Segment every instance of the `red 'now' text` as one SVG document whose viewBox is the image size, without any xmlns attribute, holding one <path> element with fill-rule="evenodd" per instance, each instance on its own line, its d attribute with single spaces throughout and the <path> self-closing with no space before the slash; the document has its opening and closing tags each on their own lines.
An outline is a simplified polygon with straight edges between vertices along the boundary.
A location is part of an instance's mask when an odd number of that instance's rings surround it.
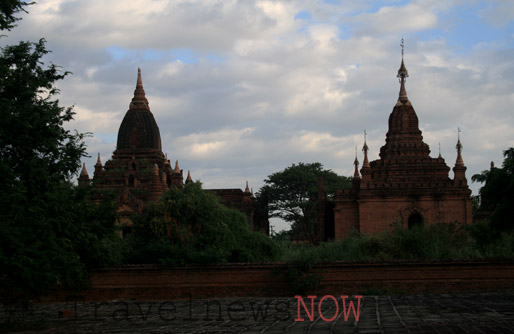
<svg viewBox="0 0 514 334">
<path fill-rule="evenodd" d="M 319 301 L 317 309 L 319 315 L 322 320 L 327 322 L 331 322 L 335 320 L 339 315 L 339 302 L 334 296 L 330 295 L 324 295 Z M 360 305 L 362 297 L 361 295 L 354 295 L 353 298 L 357 299 L 357 307 L 355 308 L 353 301 L 349 299 L 347 304 L 348 295 L 341 295 L 342 305 L 342 309 L 343 313 L 344 321 L 348 321 L 351 312 L 353 312 L 354 317 L 355 321 L 359 321 Z M 315 310 L 314 306 L 314 302 L 317 297 L 316 295 L 307 296 L 308 299 L 310 299 L 310 312 L 302 296 L 295 296 L 298 304 L 297 313 L 296 321 L 304 321 L 304 319 L 301 315 L 301 305 L 305 312 L 307 317 L 310 321 L 314 321 L 314 314 Z M 335 306 L 335 311 L 333 315 L 329 318 L 325 317 L 322 311 L 322 304 L 329 298 Z"/>
</svg>

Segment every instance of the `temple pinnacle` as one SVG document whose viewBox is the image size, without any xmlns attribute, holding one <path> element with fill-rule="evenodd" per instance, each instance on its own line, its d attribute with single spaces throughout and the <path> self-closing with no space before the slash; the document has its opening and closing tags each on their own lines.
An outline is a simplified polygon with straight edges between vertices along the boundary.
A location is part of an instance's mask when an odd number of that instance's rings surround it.
<svg viewBox="0 0 514 334">
<path fill-rule="evenodd" d="M 138 68 L 138 73 L 135 91 L 134 92 L 134 96 L 130 104 L 130 109 L 145 110 L 150 110 L 148 101 L 146 98 L 145 93 L 142 82 L 141 70 L 142 69 Z"/>
<path fill-rule="evenodd" d="M 458 141 L 456 145 L 457 153 L 456 167 L 457 166 L 464 166 L 463 160 L 461 154 L 462 149 L 463 147 L 460 141 L 460 133 L 461 131 L 459 127 L 458 130 Z"/>
<path fill-rule="evenodd" d="M 174 168 L 174 173 L 179 173 L 180 175 L 180 170 L 178 160 L 176 160 L 175 169 Z"/>
<path fill-rule="evenodd" d="M 86 168 L 86 164 L 84 162 L 82 168 L 80 175 L 81 176 L 88 177 L 89 179 L 89 176 Z"/>
<path fill-rule="evenodd" d="M 365 129 L 364 131 L 364 143 L 362 151 L 364 152 L 364 155 L 363 168 L 368 168 L 370 167 L 367 153 L 368 153 L 368 149 L 369 150 L 367 145 L 366 138 L 367 134 Z"/>
<path fill-rule="evenodd" d="M 355 148 L 355 157 L 354 164 L 355 168 L 354 173 L 354 178 L 360 178 L 360 175 L 358 170 L 359 162 L 357 156 L 357 145 Z"/>
<path fill-rule="evenodd" d="M 398 78 L 401 85 L 399 95 L 399 100 L 405 103 L 408 99 L 405 87 L 405 82 L 407 77 L 409 77 L 408 72 L 405 66 L 403 57 L 404 53 L 404 40 L 403 38 L 401 42 L 402 58 L 401 65 L 399 70 L 398 71 L 397 78 Z"/>
</svg>

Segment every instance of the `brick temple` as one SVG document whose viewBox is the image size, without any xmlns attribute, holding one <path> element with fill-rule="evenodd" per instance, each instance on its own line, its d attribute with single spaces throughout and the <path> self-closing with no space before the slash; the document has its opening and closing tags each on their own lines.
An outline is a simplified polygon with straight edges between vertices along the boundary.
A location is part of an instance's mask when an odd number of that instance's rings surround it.
<svg viewBox="0 0 514 334">
<path fill-rule="evenodd" d="M 333 235 L 328 231 L 327 236 L 320 235 L 322 240 L 332 237 L 339 240 L 354 231 L 366 234 L 390 230 L 392 224 L 397 223 L 405 228 L 409 228 L 419 224 L 428 225 L 455 222 L 470 224 L 472 219 L 471 191 L 468 186 L 465 174 L 466 169 L 461 155 L 462 147 L 459 137 L 456 145 L 457 157 L 453 168 L 454 176 L 452 180 L 449 176 L 450 169 L 440 155 L 436 158 L 431 158 L 429 146 L 424 142 L 417 115 L 407 95 L 405 84 L 408 74 L 402 55 L 402 62 L 397 76 L 400 83 L 399 97 L 389 117 L 385 145 L 380 148 L 379 159 L 368 162 L 368 147 L 365 139 L 363 148 L 364 160 L 359 174 L 357 155 L 354 162 L 355 168 L 352 188 L 338 191 L 334 199 Z"/>
<path fill-rule="evenodd" d="M 97 162 L 94 166 L 94 177 L 90 180 L 85 163 L 78 179 L 79 185 L 92 185 L 99 201 L 103 190 L 115 190 L 118 195 L 118 212 L 124 233 L 129 233 L 132 215 L 142 212 L 145 203 L 158 201 L 165 191 L 173 187 L 182 188 L 186 184 L 193 181 L 189 170 L 184 182 L 184 174 L 177 159 L 173 168 L 162 150 L 160 132 L 156 121 L 151 111 L 144 91 L 140 68 L 138 70 L 136 86 L 132 100 L 120 126 L 118 133 L 116 149 L 111 158 L 103 166 L 99 154 Z M 256 210 L 255 199 L 246 182 L 245 190 L 237 189 L 210 189 L 227 206 L 238 210 L 244 213 L 251 228 L 268 234 L 269 224 L 267 217 L 261 210 Z"/>
</svg>

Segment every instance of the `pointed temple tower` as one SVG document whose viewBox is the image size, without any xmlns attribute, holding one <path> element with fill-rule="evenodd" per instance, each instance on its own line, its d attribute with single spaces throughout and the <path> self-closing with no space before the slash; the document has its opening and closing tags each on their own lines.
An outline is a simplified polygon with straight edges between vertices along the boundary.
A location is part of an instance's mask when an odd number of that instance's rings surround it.
<svg viewBox="0 0 514 334">
<path fill-rule="evenodd" d="M 163 153 L 161 147 L 161 141 L 159 129 L 153 115 L 150 110 L 149 104 L 144 91 L 140 68 L 138 74 L 134 95 L 118 131 L 117 146 L 113 154 L 112 159 L 107 161 L 103 167 L 99 155 L 95 167 L 93 186 L 99 195 L 102 190 L 113 190 L 119 192 L 119 212 L 122 224 L 130 224 L 130 215 L 141 211 L 144 203 L 158 199 L 171 184 L 171 177 L 173 173 L 169 162 Z"/>
<path fill-rule="evenodd" d="M 442 157 L 430 158 L 428 145 L 424 143 L 417 116 L 406 92 L 406 80 L 408 73 L 403 60 L 403 39 L 402 41 L 402 62 L 397 76 L 400 82 L 400 90 L 398 99 L 389 118 L 385 145 L 381 147 L 378 160 L 368 162 L 368 147 L 365 139 L 363 148 L 364 160 L 359 176 L 356 162 L 352 189 L 338 191 L 335 197 L 334 219 L 336 239 L 341 239 L 352 231 L 356 231 L 367 234 L 389 230 L 392 223 L 399 223 L 406 228 L 419 224 L 428 225 L 445 222 L 456 222 L 467 224 L 472 222 L 470 191 L 467 184 L 464 165 L 461 154 L 462 146 L 459 139 L 457 145 L 457 159 L 454 169 L 454 180 L 449 178 L 449 168 Z"/>
<path fill-rule="evenodd" d="M 118 193 L 118 212 L 124 233 L 129 233 L 131 222 L 130 218 L 133 214 L 141 212 L 146 202 L 158 200 L 164 192 L 172 187 L 183 188 L 184 184 L 183 170 L 180 169 L 178 159 L 173 169 L 167 156 L 163 155 L 159 128 L 151 111 L 144 91 L 140 68 L 138 71 L 136 86 L 132 100 L 119 128 L 116 148 L 111 159 L 102 165 L 100 154 L 94 167 L 94 176 L 92 182 L 94 197 L 96 201 L 101 201 L 105 191 L 114 191 Z M 242 211 L 247 217 L 250 225 L 254 225 L 255 206 L 253 194 L 249 192 L 248 183 L 244 192 L 240 189 L 216 189 L 211 191 L 218 195 L 221 201 L 229 206 Z M 259 230 L 267 234 L 269 230 L 269 223 L 266 215 L 255 220 L 259 222 L 259 226 L 252 226 L 255 230 Z M 83 169 L 78 180 L 79 185 L 87 185 L 91 182 L 84 163 Z M 193 182 L 189 170 L 185 183 Z"/>
</svg>

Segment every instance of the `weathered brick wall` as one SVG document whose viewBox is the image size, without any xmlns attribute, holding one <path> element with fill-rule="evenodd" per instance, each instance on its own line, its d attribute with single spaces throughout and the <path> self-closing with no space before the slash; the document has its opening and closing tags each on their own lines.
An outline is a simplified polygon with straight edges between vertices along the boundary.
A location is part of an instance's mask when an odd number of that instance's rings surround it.
<svg viewBox="0 0 514 334">
<path fill-rule="evenodd" d="M 360 233 L 369 234 L 391 230 L 391 224 L 399 222 L 407 229 L 409 216 L 416 211 L 421 214 L 426 226 L 442 222 L 459 222 L 465 224 L 472 224 L 471 200 L 467 198 L 447 196 L 437 199 L 431 196 L 425 196 L 413 201 L 406 196 L 391 196 L 386 198 L 382 198 L 378 197 L 361 199 L 357 202 L 345 201 L 341 200 L 337 202 L 334 210 L 335 216 L 335 238 L 340 239 L 348 235 L 355 227 Z"/>
<path fill-rule="evenodd" d="M 245 297 L 250 296 L 294 296 L 287 278 L 288 264 L 280 263 L 276 264 L 250 265 L 238 264 L 198 267 L 164 268 L 145 266 L 94 270 L 91 275 L 91 285 L 88 290 L 75 293 L 61 289 L 46 297 L 45 301 L 65 300 L 74 294 L 89 301 L 94 300 L 172 300 L 194 298 Z M 339 263 L 321 264 L 314 267 L 313 272 L 322 275 L 321 286 L 314 291 L 306 292 L 321 295 L 358 294 L 376 290 L 403 293 L 443 293 L 463 291 L 488 291 L 514 289 L 514 259 L 500 261 L 440 261 L 363 264 L 359 263 Z"/>
</svg>

